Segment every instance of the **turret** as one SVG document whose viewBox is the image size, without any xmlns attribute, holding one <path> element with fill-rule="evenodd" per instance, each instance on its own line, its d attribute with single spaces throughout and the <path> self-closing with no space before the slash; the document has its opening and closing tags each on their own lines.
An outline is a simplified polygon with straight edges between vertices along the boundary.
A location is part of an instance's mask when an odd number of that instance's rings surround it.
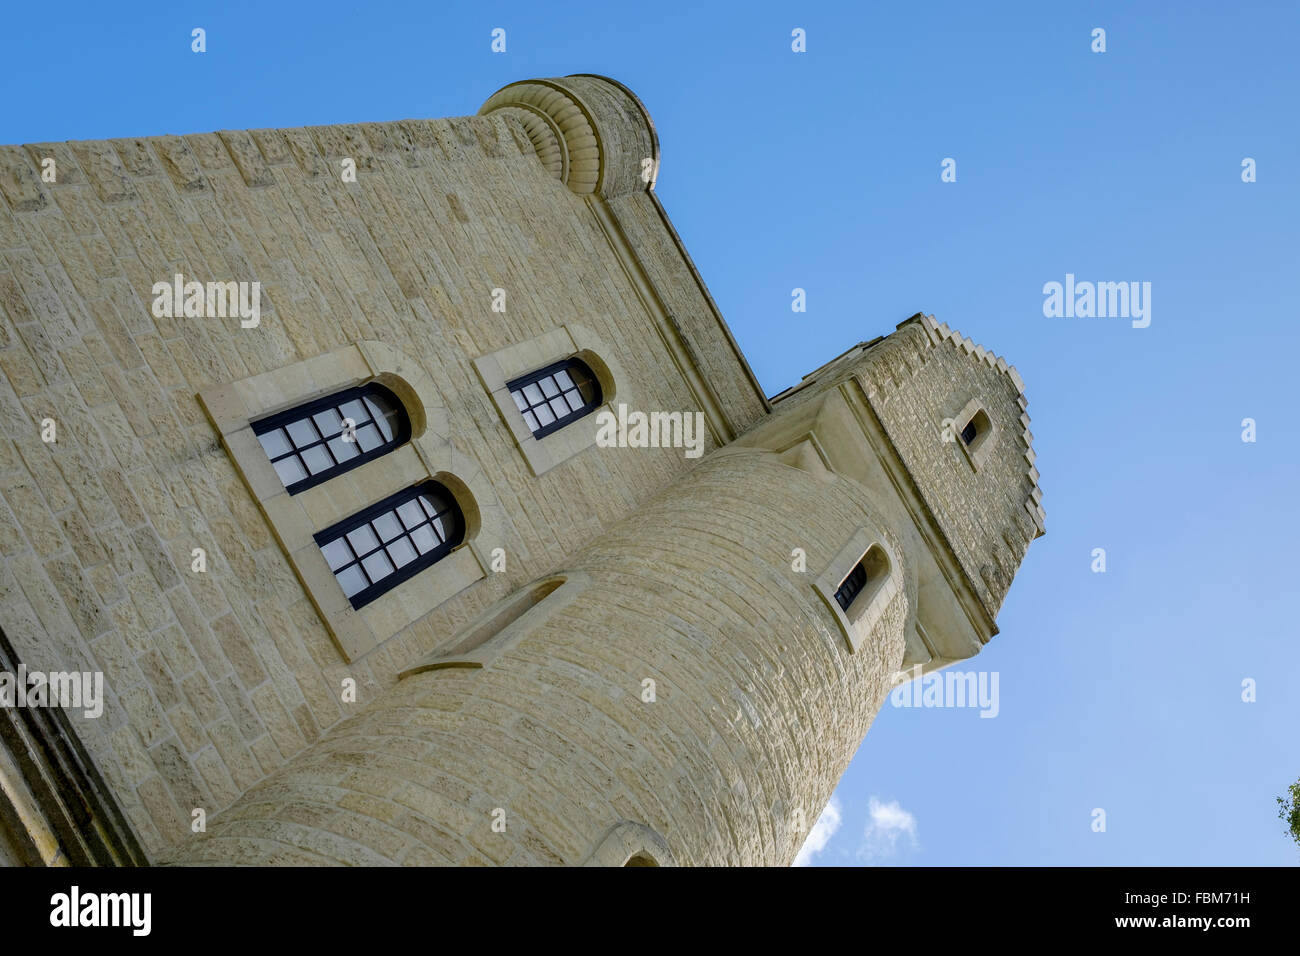
<svg viewBox="0 0 1300 956">
<path fill-rule="evenodd" d="M 1031 541 L 1044 533 L 1044 516 L 1022 378 L 1006 361 L 928 316 L 916 315 L 900 324 L 894 334 L 859 344 L 772 399 L 775 413 L 739 441 L 784 451 L 795 442 L 811 447 L 830 470 L 863 484 L 906 540 L 917 578 L 918 596 L 914 626 L 909 626 L 906 665 L 921 664 L 926 671 L 972 656 L 997 632 L 996 614 Z M 810 463 L 814 457 L 801 450 L 798 459 Z"/>
<path fill-rule="evenodd" d="M 577 549 L 556 571 L 501 600 L 403 673 L 395 688 L 251 793 L 176 857 L 187 862 L 536 863 L 772 865 L 789 863 L 858 747 L 901 667 L 911 660 L 933 667 L 973 655 L 994 632 L 993 615 L 1029 540 L 1042 531 L 1018 380 L 1011 368 L 919 317 L 886 338 L 856 347 L 777 399 L 770 417 L 706 458 L 631 515 Z"/>
</svg>

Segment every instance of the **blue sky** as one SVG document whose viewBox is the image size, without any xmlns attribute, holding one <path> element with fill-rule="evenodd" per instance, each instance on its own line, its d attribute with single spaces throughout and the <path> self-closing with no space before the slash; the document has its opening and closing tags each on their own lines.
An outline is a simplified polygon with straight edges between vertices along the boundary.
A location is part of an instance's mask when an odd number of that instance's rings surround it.
<svg viewBox="0 0 1300 956">
<path fill-rule="evenodd" d="M 1000 712 L 884 708 L 835 795 L 839 823 L 815 864 L 1293 864 L 1298 856 L 1276 817 L 1275 799 L 1300 772 L 1300 638 L 1294 617 L 1300 513 L 1300 436 L 1294 406 L 1300 266 L 1300 59 L 1293 53 L 1300 12 L 1296 3 L 551 4 L 247 3 L 20 4 L 7 11 L 0 52 L 6 94 L 0 141 L 10 143 L 472 114 L 494 89 L 516 79 L 582 72 L 609 74 L 638 92 L 656 122 L 663 151 L 657 190 L 764 388 L 772 395 L 855 342 L 886 332 L 915 311 L 931 313 L 1014 363 L 1026 380 L 1049 532 L 1032 547 L 999 617 L 1001 635 L 964 669 L 999 672 Z M 1044 318 L 1042 285 L 1070 273 L 1082 280 L 1151 282 L 1151 326 L 1136 330 L 1123 318 Z M 207 29 L 208 53 L 189 52 L 193 26 Z M 507 29 L 507 53 L 489 52 L 492 28 Z M 808 312 L 790 312 L 792 288 L 807 289 Z M 956 159 L 957 182 L 940 182 L 941 160 Z M 793 28 L 807 31 L 807 53 L 790 51 Z M 1257 182 L 1241 182 L 1242 158 L 1256 159 Z M 1106 29 L 1106 53 L 1091 52 L 1093 28 Z M 1107 572 L 1091 571 L 1093 548 L 1106 549 Z M 1240 440 L 1245 417 L 1257 420 L 1257 442 Z M 1246 678 L 1257 681 L 1257 702 L 1241 701 Z M 1093 832 L 1093 808 L 1106 810 L 1106 832 Z"/>
</svg>

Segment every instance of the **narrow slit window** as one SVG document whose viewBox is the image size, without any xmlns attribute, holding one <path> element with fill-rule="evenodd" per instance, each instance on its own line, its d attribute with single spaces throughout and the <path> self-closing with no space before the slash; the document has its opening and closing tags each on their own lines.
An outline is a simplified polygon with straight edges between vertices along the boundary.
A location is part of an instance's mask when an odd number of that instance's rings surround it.
<svg viewBox="0 0 1300 956">
<path fill-rule="evenodd" d="M 572 358 L 535 371 L 507 383 L 508 388 L 519 411 L 534 437 L 541 438 L 596 410 L 603 402 L 599 381 L 589 367 L 579 359 Z"/>
<path fill-rule="evenodd" d="M 973 449 L 979 445 L 990 429 L 990 422 L 988 416 L 983 410 L 979 410 L 971 418 L 963 428 L 960 434 L 964 444 Z"/>
<path fill-rule="evenodd" d="M 254 423 L 253 430 L 289 494 L 295 494 L 389 452 L 410 440 L 410 422 L 403 404 L 390 390 L 374 382 L 305 404 Z"/>
<path fill-rule="evenodd" d="M 839 586 L 835 593 L 835 598 L 841 609 L 847 612 L 854 599 L 861 591 L 867 581 L 867 574 L 863 565 L 860 561 Z"/>
<path fill-rule="evenodd" d="M 850 608 L 861 608 L 870 604 L 890 574 L 890 562 L 883 549 L 878 545 L 872 545 L 839 585 L 834 594 L 835 600 L 846 615 L 850 615 Z"/>
<path fill-rule="evenodd" d="M 358 609 L 451 553 L 464 540 L 465 520 L 454 496 L 441 484 L 429 481 L 401 491 L 315 535 L 315 540 L 340 585 L 354 608 Z"/>
</svg>

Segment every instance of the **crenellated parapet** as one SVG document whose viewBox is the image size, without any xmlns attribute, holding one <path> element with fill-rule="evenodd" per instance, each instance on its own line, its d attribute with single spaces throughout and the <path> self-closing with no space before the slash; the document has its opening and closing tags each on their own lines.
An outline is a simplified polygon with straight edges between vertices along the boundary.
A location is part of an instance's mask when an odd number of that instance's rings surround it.
<svg viewBox="0 0 1300 956">
<path fill-rule="evenodd" d="M 1024 447 L 1022 452 L 1029 470 L 1024 474 L 1029 485 L 1024 507 L 1036 525 L 1037 536 L 1045 533 L 1045 512 L 1041 505 L 1042 493 L 1039 483 L 1039 473 L 1035 464 L 1037 456 L 1033 448 L 1033 435 L 1030 429 L 1031 420 L 1027 413 L 1028 400 L 1025 394 L 1025 383 L 1016 369 L 1005 360 L 952 329 L 945 323 L 938 323 L 933 315 L 919 315 L 907 321 L 922 327 L 936 344 L 947 343 L 991 368 L 995 368 L 1006 376 L 1014 386 L 1017 393 L 1016 400 L 1020 410 L 1018 436 Z"/>
</svg>

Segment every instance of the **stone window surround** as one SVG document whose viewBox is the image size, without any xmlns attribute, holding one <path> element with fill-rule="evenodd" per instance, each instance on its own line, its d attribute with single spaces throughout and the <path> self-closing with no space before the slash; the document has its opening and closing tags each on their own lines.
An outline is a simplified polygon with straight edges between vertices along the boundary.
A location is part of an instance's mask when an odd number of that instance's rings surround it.
<svg viewBox="0 0 1300 956">
<path fill-rule="evenodd" d="M 254 432 L 266 448 L 266 435 L 282 431 L 287 447 L 277 454 L 267 451 L 278 471 L 278 462 L 287 459 L 301 470 L 302 476 L 285 485 L 293 493 L 298 493 L 390 452 L 409 440 L 409 421 L 402 401 L 376 381 L 357 388 L 334 393 L 317 400 L 294 407 L 254 423 Z M 334 449 L 336 439 L 344 438 L 345 425 L 340 420 L 338 432 L 322 433 L 319 426 L 319 415 L 332 411 L 339 419 L 343 419 L 343 407 L 349 403 L 361 404 L 365 415 L 353 419 L 353 456 L 340 459 Z M 307 461 L 307 454 L 313 446 L 321 447 L 331 462 L 322 471 L 312 472 Z M 388 425 L 392 429 L 391 438 L 384 439 L 382 430 L 372 411 L 372 406 L 381 410 L 380 419 L 387 418 L 381 409 L 395 405 L 398 413 Z M 361 439 L 368 427 L 383 440 L 366 451 Z M 302 440 L 294 434 L 294 424 L 309 421 L 309 438 Z"/>
<path fill-rule="evenodd" d="M 540 439 L 574 423 L 579 419 L 599 409 L 604 402 L 597 377 L 586 364 L 575 356 L 526 374 L 522 377 L 505 383 L 534 436 Z M 540 413 L 544 410 L 551 415 L 551 420 L 543 425 Z M 548 384 L 557 391 L 554 395 L 548 395 L 546 388 Z M 555 410 L 557 400 L 563 410 L 558 415 Z M 535 390 L 536 398 L 529 395 L 529 389 Z M 560 376 L 569 382 L 567 388 Z M 575 396 L 579 407 L 573 407 Z"/>
<path fill-rule="evenodd" d="M 636 856 L 648 861 L 643 865 L 664 866 L 676 866 L 676 861 L 666 840 L 654 829 L 644 824 L 629 820 L 624 820 L 612 826 L 582 865 L 588 867 L 625 867 Z"/>
<path fill-rule="evenodd" d="M 480 541 L 496 540 L 500 515 L 496 497 L 477 464 L 450 449 L 447 413 L 430 378 L 418 364 L 392 347 L 377 341 L 362 341 L 273 371 L 201 390 L 197 396 L 232 460 L 346 662 L 354 662 L 486 575 L 489 564 Z M 358 610 L 351 606 L 314 539 L 314 534 L 403 489 L 431 479 L 445 485 L 455 496 L 466 519 L 465 541 L 445 557 Z M 289 495 L 252 429 L 251 422 L 326 395 L 373 381 L 386 385 L 403 402 L 412 425 L 408 443 L 314 487 Z"/>
<path fill-rule="evenodd" d="M 988 461 L 996 441 L 998 426 L 988 414 L 982 403 L 976 398 L 971 398 L 953 419 L 954 438 L 972 469 L 978 471 Z M 969 446 L 961 439 L 961 432 L 972 419 L 981 412 L 990 426 L 986 430 L 978 435 L 974 443 Z"/>
<path fill-rule="evenodd" d="M 876 528 L 864 525 L 858 528 L 814 581 L 812 586 L 835 619 L 851 653 L 856 652 L 867 638 L 890 602 L 902 587 L 902 567 L 898 555 Z M 872 548 L 879 548 L 888 560 L 888 572 L 884 580 L 872 588 L 870 582 L 851 604 L 847 616 L 834 597 L 841 583 Z"/>
<path fill-rule="evenodd" d="M 463 542 L 464 521 L 455 497 L 444 487 L 430 482 L 410 486 L 346 518 L 340 523 L 314 535 L 341 585 L 346 575 L 353 590 L 343 587 L 353 607 L 359 609 L 411 577 L 420 573 L 442 560 Z"/>
<path fill-rule="evenodd" d="M 539 476 L 595 444 L 597 431 L 596 417 L 602 411 L 611 411 L 616 395 L 625 401 L 627 379 L 612 350 L 595 333 L 583 326 L 571 323 L 557 327 L 523 342 L 515 343 L 474 359 L 475 370 L 534 476 Z M 601 391 L 602 403 L 595 411 L 540 439 L 534 436 L 520 413 L 506 384 L 531 372 L 568 359 L 579 358 L 596 374 Z"/>
</svg>

